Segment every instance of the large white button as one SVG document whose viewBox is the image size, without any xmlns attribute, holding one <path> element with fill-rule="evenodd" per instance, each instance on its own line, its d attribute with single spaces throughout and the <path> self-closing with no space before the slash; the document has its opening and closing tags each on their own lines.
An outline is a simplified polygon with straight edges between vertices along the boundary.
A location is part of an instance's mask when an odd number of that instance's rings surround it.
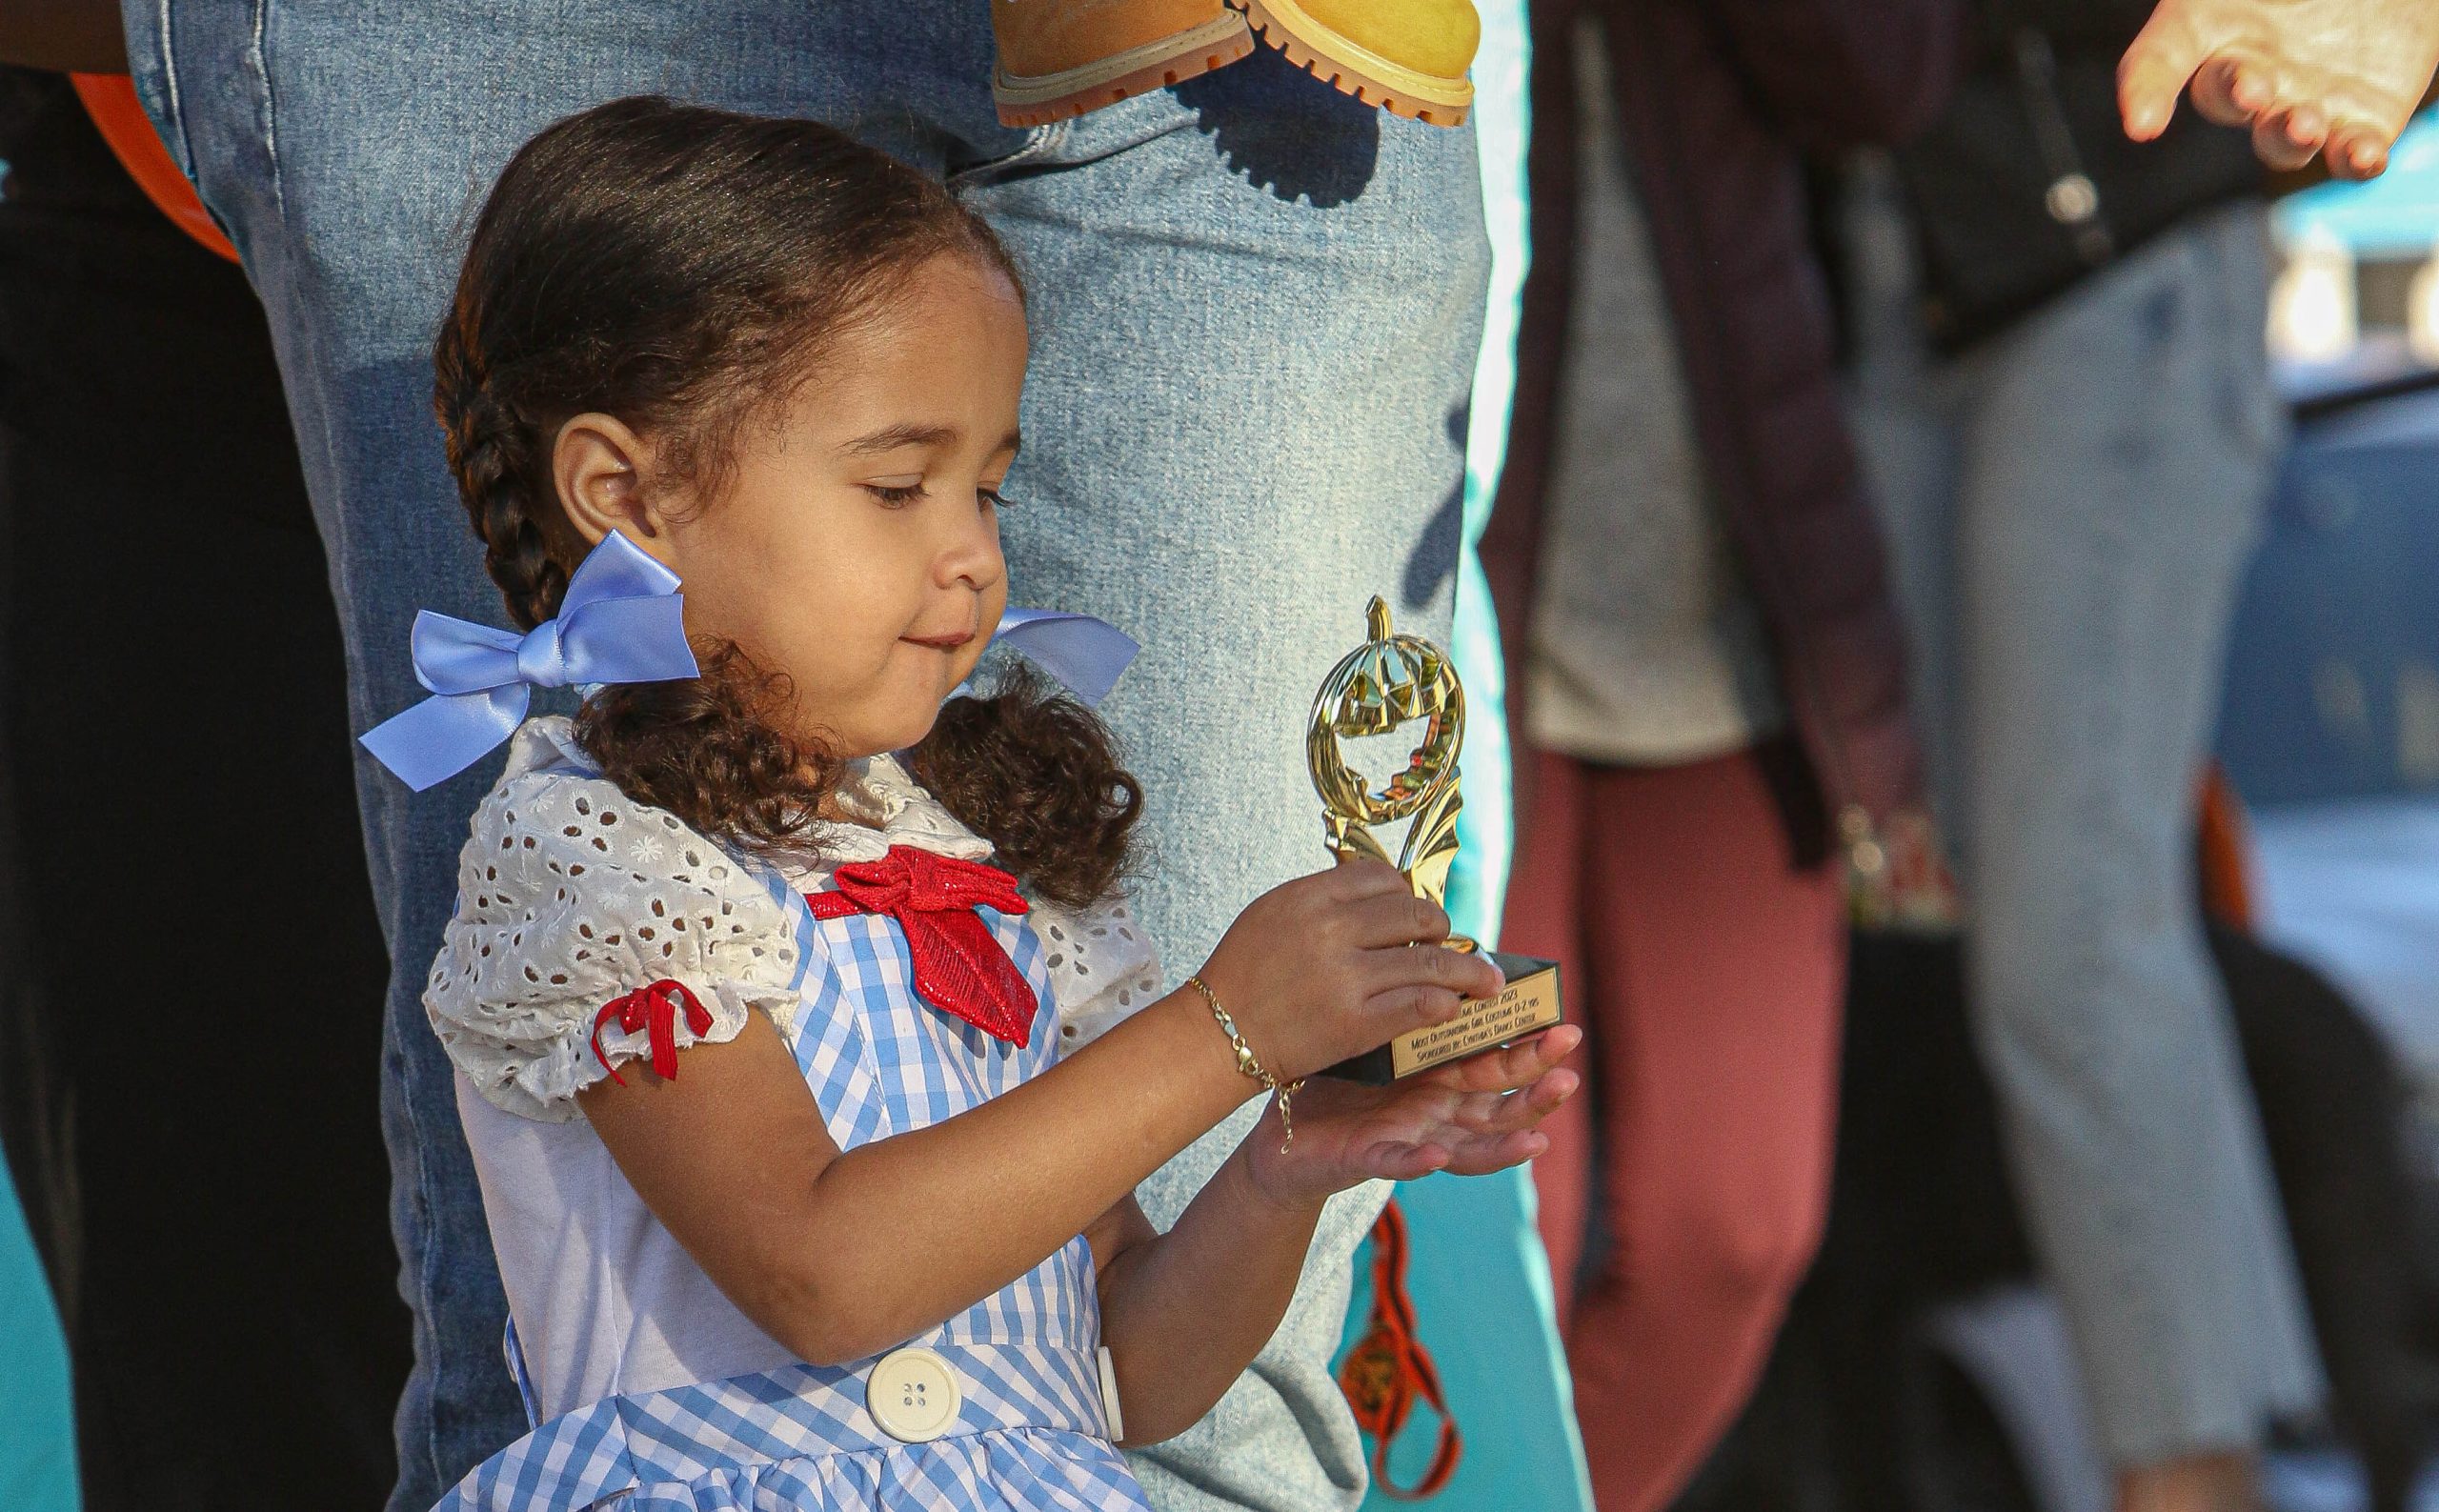
<svg viewBox="0 0 2439 1512">
<path fill-rule="evenodd" d="M 961 1405 L 961 1392 L 952 1368 L 940 1356 L 926 1348 L 916 1346 L 897 1350 L 878 1361 L 872 1369 L 867 1383 L 867 1407 L 879 1429 L 902 1442 L 925 1442 L 941 1437 L 954 1425 Z"/>
</svg>

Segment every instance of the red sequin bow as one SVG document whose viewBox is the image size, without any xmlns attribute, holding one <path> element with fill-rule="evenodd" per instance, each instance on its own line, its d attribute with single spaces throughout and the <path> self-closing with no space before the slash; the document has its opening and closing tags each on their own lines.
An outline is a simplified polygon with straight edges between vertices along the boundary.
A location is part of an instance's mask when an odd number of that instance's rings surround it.
<svg viewBox="0 0 2439 1512">
<path fill-rule="evenodd" d="M 712 1029 L 714 1018 L 687 986 L 674 979 L 662 979 L 609 1002 L 597 1012 L 592 1031 L 592 1050 L 618 1085 L 625 1085 L 624 1079 L 610 1062 L 601 1046 L 600 1036 L 613 1019 L 627 1034 L 648 1029 L 651 1063 L 655 1074 L 665 1079 L 674 1079 L 676 1071 L 675 1015 L 682 1007 L 689 1028 L 698 1039 Z"/>
<path fill-rule="evenodd" d="M 909 946 L 916 992 L 932 1006 L 1019 1047 L 1028 1045 L 1038 1001 L 1034 991 L 974 909 L 983 905 L 1010 915 L 1028 911 L 1012 877 L 993 867 L 902 845 L 891 847 L 880 860 L 841 864 L 833 876 L 835 890 L 807 894 L 807 901 L 816 918 L 832 919 L 855 914 L 884 914 L 899 922 Z"/>
</svg>

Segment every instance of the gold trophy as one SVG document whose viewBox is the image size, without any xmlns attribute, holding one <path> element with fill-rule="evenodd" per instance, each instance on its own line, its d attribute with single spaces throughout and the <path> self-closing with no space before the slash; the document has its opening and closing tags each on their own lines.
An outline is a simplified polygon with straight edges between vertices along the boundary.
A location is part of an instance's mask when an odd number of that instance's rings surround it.
<svg viewBox="0 0 2439 1512">
<path fill-rule="evenodd" d="M 1444 653 L 1421 637 L 1394 633 L 1388 605 L 1376 595 L 1367 606 L 1368 640 L 1336 664 L 1317 694 L 1307 732 L 1308 767 L 1322 804 L 1326 844 L 1340 859 L 1360 856 L 1391 861 L 1372 826 L 1409 821 L 1396 864 L 1420 897 L 1443 905 L 1447 875 L 1458 852 L 1457 823 L 1462 805 L 1458 763 L 1465 718 L 1463 689 Z M 1510 1042 L 1562 1021 L 1557 964 L 1547 960 L 1492 952 L 1507 981 L 1499 998 L 1466 1001 L 1453 1019 L 1409 1033 L 1324 1073 L 1379 1084 Z M 1389 735 L 1419 719 L 1425 726 L 1403 769 L 1377 792 L 1345 759 L 1340 740 Z M 1474 952 L 1476 941 L 1452 936 L 1445 948 Z"/>
</svg>

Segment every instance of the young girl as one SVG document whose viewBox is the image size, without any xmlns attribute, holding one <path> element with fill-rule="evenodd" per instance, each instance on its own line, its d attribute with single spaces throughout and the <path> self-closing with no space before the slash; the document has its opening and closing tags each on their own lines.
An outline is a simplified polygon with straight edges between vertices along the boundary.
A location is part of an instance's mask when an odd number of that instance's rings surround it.
<svg viewBox="0 0 2439 1512">
<path fill-rule="evenodd" d="M 1250 905 L 1188 985 L 1162 995 L 1155 957 L 1116 897 L 1139 797 L 1094 715 L 1021 670 L 966 694 L 1008 599 L 996 519 L 1017 436 L 1027 333 L 1017 274 L 988 229 L 921 174 L 823 127 L 631 99 L 559 123 L 517 153 L 484 208 L 436 353 L 438 409 L 466 506 L 520 636 L 425 615 L 416 628 L 417 672 L 440 694 L 367 740 L 419 786 L 466 765 L 514 727 L 506 772 L 475 814 L 452 925 L 424 1000 L 460 1072 L 460 1102 L 513 1318 L 509 1350 L 536 1429 L 471 1473 L 448 1507 L 620 1508 L 1139 1508 L 1144 1503 L 1114 1447 L 1173 1436 L 1207 1411 L 1280 1320 L 1323 1199 L 1365 1179 L 1510 1166 L 1544 1147 L 1534 1126 L 1569 1093 L 1571 1029 L 1386 1090 L 1302 1077 L 1499 988 L 1487 960 L 1435 948 L 1448 922 L 1384 866 L 1356 863 L 1286 884 Z M 1169 1234 L 1155 1235 L 1129 1195 L 1138 1182 L 1256 1093 L 1273 1104 Z M 530 686 L 591 687 L 575 717 L 520 719 Z"/>
</svg>

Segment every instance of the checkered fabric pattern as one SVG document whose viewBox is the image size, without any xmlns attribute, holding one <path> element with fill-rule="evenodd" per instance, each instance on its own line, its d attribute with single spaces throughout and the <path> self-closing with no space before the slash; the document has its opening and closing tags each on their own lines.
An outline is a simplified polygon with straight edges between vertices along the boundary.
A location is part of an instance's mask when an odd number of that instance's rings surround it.
<svg viewBox="0 0 2439 1512">
<path fill-rule="evenodd" d="M 913 1342 L 933 1349 L 957 1373 L 963 1402 L 950 1435 L 924 1444 L 902 1443 L 881 1431 L 865 1408 L 862 1366 L 804 1365 L 668 1391 L 605 1398 L 543 1424 L 473 1471 L 434 1512 L 574 1512 L 609 1499 L 622 1512 L 1150 1512 L 1136 1482 L 1108 1441 L 1098 1369 L 1099 1320 L 1088 1245 L 1080 1236 L 1024 1277 Z M 776 876 L 768 881 L 788 912 L 800 948 L 794 1052 L 840 1149 L 940 1122 L 1041 1073 L 1057 1058 L 1058 1038 L 1042 949 L 1022 917 L 978 910 L 1036 992 L 1038 1007 L 1028 1046 L 1019 1047 L 924 1005 L 911 989 L 912 964 L 901 929 L 884 915 L 855 915 L 820 921 Z"/>
</svg>

